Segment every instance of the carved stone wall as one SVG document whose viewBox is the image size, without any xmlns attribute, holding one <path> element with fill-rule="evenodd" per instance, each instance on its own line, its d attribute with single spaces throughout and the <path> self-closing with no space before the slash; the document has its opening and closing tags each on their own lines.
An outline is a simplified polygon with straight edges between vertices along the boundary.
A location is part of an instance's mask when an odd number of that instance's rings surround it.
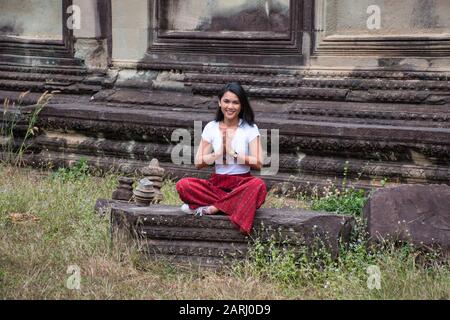
<svg viewBox="0 0 450 320">
<path fill-rule="evenodd" d="M 111 0 L 112 12 L 112 30 L 113 44 L 112 57 L 113 61 L 137 61 L 141 60 L 147 51 L 148 46 L 149 28 L 149 22 L 150 24 L 148 1 L 146 0 L 131 0 L 127 1 L 117 0 Z"/>
<path fill-rule="evenodd" d="M 315 14 L 314 43 L 311 64 L 316 66 L 355 68 L 393 69 L 397 68 L 410 70 L 449 69 L 450 65 L 449 55 L 450 51 L 450 27 L 449 23 L 450 5 L 447 1 L 432 0 L 382 1 L 370 1 L 366 0 L 358 1 L 316 0 L 315 5 Z"/>
<path fill-rule="evenodd" d="M 339 35 L 350 37 L 375 36 L 392 38 L 397 37 L 405 37 L 409 35 L 410 37 L 439 36 L 448 36 L 450 27 L 450 4 L 448 1 L 430 0 L 406 0 L 402 1 L 388 0 L 381 1 L 377 0 L 360 0 L 356 2 L 349 0 L 327 0 L 318 2 L 324 2 L 326 7 L 326 23 L 324 30 L 326 36 Z M 380 24 L 379 28 L 368 28 L 367 23 L 369 17 L 375 14 L 375 10 L 371 10 L 376 6 L 380 9 Z"/>
<path fill-rule="evenodd" d="M 0 1 L 0 37 L 9 37 L 22 39 L 49 40 L 62 40 L 63 36 L 62 31 L 62 27 L 63 19 L 61 7 L 61 0 L 43 0 L 39 1 L 27 0 L 19 1 Z"/>
<path fill-rule="evenodd" d="M 248 91 L 260 129 L 280 129 L 280 170 L 278 176 L 266 177 L 268 184 L 292 183 L 304 189 L 326 185 L 331 178 L 338 184 L 350 177 L 362 188 L 378 186 L 384 177 L 391 183 L 449 183 L 450 151 L 450 59 L 448 27 L 448 2 L 409 0 L 400 5 L 398 1 L 333 1 L 329 0 L 225 1 L 207 2 L 143 0 L 97 0 L 97 12 L 90 15 L 90 29 L 81 35 L 63 28 L 63 40 L 38 42 L 0 41 L 0 103 L 5 98 L 17 99 L 20 92 L 30 90 L 36 94 L 48 90 L 57 90 L 61 92 L 42 114 L 39 124 L 41 130 L 29 148 L 35 153 L 26 156 L 30 163 L 66 165 L 86 156 L 92 164 L 103 168 L 114 167 L 129 173 L 155 156 L 178 177 L 185 175 L 205 176 L 208 172 L 196 172 L 192 166 L 173 164 L 170 155 L 175 143 L 170 141 L 172 132 L 179 127 L 193 131 L 193 120 L 201 120 L 204 125 L 213 118 L 217 104 L 216 92 L 228 81 L 240 81 Z M 381 28 L 367 31 L 368 5 L 378 5 L 381 10 Z M 72 1 L 63 0 L 61 8 L 63 14 Z M 241 23 L 242 16 L 253 19 L 252 25 Z M 72 3 L 93 5 L 79 0 Z"/>
</svg>

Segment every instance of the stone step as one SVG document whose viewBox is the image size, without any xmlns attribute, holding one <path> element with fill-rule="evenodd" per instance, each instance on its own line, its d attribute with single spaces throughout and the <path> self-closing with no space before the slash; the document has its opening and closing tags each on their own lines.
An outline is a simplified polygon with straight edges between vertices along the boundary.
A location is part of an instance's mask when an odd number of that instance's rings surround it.
<svg viewBox="0 0 450 320">
<path fill-rule="evenodd" d="M 338 77 L 334 78 L 326 77 L 310 77 L 296 74 L 290 75 L 268 76 L 260 76 L 237 74 L 226 74 L 222 75 L 216 74 L 197 74 L 187 73 L 184 80 L 188 85 L 199 84 L 215 84 L 219 86 L 229 82 L 237 81 L 251 89 L 254 87 L 294 87 L 317 88 L 335 88 L 357 90 L 404 90 L 425 91 L 423 90 L 450 92 L 450 84 L 447 79 L 437 80 L 397 79 L 388 79 L 384 78 L 374 79 L 363 79 L 351 76 L 342 78 Z"/>
<path fill-rule="evenodd" d="M 350 158 L 322 157 L 311 155 L 294 155 L 281 153 L 280 158 L 280 172 L 295 175 L 303 174 L 310 175 L 333 175 L 341 177 L 345 174 L 351 179 L 359 178 L 368 179 L 381 178 L 388 175 L 391 181 L 407 181 L 416 183 L 430 181 L 448 182 L 448 165 L 421 165 L 410 162 L 375 161 Z M 155 157 L 162 162 L 171 163 L 171 154 L 175 146 L 159 143 L 154 143 L 120 140 L 106 140 L 102 138 L 97 138 L 70 134 L 46 132 L 35 139 L 31 148 L 38 153 L 44 150 L 56 153 L 69 153 L 97 157 L 112 157 L 144 161 L 150 161 Z M 191 163 L 193 163 L 194 154 L 191 154 Z"/>
<path fill-rule="evenodd" d="M 56 67 L 57 66 L 70 66 L 68 67 L 83 66 L 82 60 L 74 58 L 69 56 L 65 57 L 61 57 L 59 54 L 54 56 L 49 55 L 48 57 L 44 56 L 41 56 L 42 52 L 36 52 L 36 56 L 28 55 L 18 55 L 6 53 L 0 51 L 0 59 L 3 63 L 12 64 L 47 67 L 50 66 Z"/>
<path fill-rule="evenodd" d="M 31 41 L 28 39 L 20 39 L 16 38 L 14 39 L 2 39 L 2 45 L 0 48 L 0 54 L 5 54 L 17 56 L 36 56 L 40 57 L 63 58 L 72 58 L 73 55 L 70 49 L 64 44 L 62 40 L 37 40 Z"/>
<path fill-rule="evenodd" d="M 285 209 L 260 209 L 256 212 L 253 229 L 250 235 L 243 235 L 233 226 L 226 215 L 204 216 L 200 218 L 184 214 L 178 207 L 157 205 L 152 205 L 148 207 L 139 207 L 131 203 L 109 201 L 108 205 L 111 209 L 112 231 L 124 230 L 136 239 L 143 240 L 145 251 L 150 255 L 176 256 L 187 257 L 193 256 L 193 263 L 200 257 L 205 258 L 220 259 L 229 257 L 238 258 L 243 258 L 252 240 L 260 239 L 263 243 L 274 239 L 278 244 L 314 248 L 318 245 L 322 245 L 329 250 L 333 258 L 337 258 L 340 242 L 348 242 L 354 222 L 354 217 L 343 215 L 336 215 L 328 213 Z"/>
<path fill-rule="evenodd" d="M 101 103 L 112 103 L 120 105 L 126 105 L 132 107 L 143 108 L 140 106 L 145 106 L 147 110 L 155 107 L 162 106 L 166 108 L 187 109 L 197 110 L 202 109 L 208 110 L 212 105 L 217 106 L 210 98 L 183 93 L 148 90 L 135 90 L 129 89 L 125 90 L 119 89 L 111 89 L 109 90 L 103 90 L 95 95 L 93 101 Z"/>
<path fill-rule="evenodd" d="M 440 105 L 400 104 L 367 103 L 355 102 L 320 101 L 296 100 L 284 100 L 278 101 L 274 99 L 265 100 L 253 99 L 251 105 L 257 114 L 263 113 L 272 115 L 278 118 L 289 119 L 299 119 L 324 122 L 324 121 L 401 126 L 409 125 L 416 126 L 450 127 L 450 104 Z M 217 98 L 193 96 L 188 94 L 146 90 L 112 89 L 101 91 L 94 96 L 94 102 L 112 103 L 133 108 L 144 108 L 150 111 L 179 110 L 207 112 L 213 113 L 217 106 Z"/>
<path fill-rule="evenodd" d="M 41 81 L 47 83 L 69 83 L 69 84 L 81 82 L 86 78 L 84 76 L 68 75 L 64 74 L 38 73 L 4 71 L 0 70 L 0 79 L 5 80 L 9 80 L 32 81 Z"/>
<path fill-rule="evenodd" d="M 327 152 L 331 154 L 337 154 L 344 149 L 346 153 L 361 152 L 368 154 L 381 154 L 386 153 L 386 157 L 395 157 L 397 153 L 405 154 L 412 150 L 433 157 L 448 159 L 450 154 L 450 130 L 446 128 L 398 126 L 375 125 L 329 122 L 321 122 L 287 119 L 279 119 L 262 114 L 258 118 L 258 125 L 260 129 L 278 129 L 280 133 L 280 149 L 286 153 L 309 152 Z M 150 112 L 145 109 L 133 109 L 116 106 L 112 107 L 98 104 L 92 105 L 66 104 L 61 106 L 53 105 L 47 107 L 41 114 L 43 124 L 49 129 L 68 128 L 76 123 L 79 130 L 88 132 L 101 130 L 106 138 L 116 139 L 120 137 L 139 141 L 146 140 L 150 142 L 169 141 L 174 130 L 180 128 L 193 129 L 194 121 L 201 121 L 204 125 L 212 119 L 211 113 L 201 112 L 164 111 Z"/>
<path fill-rule="evenodd" d="M 229 258 L 230 259 L 240 259 L 245 258 L 248 248 L 245 243 L 238 243 L 228 242 L 226 236 L 223 241 L 182 241 L 184 240 L 173 241 L 177 239 L 161 240 L 157 237 L 153 237 L 154 232 L 152 235 L 146 233 L 146 237 L 151 237 L 145 240 L 140 243 L 144 252 L 151 254 L 169 256 L 186 256 L 207 257 L 223 259 Z M 153 230 L 149 228 L 150 232 Z M 227 233 L 229 236 L 229 231 Z M 159 235 L 161 238 L 161 233 Z"/>
<path fill-rule="evenodd" d="M 381 176 L 395 183 L 424 183 L 449 180 L 445 169 L 450 163 L 449 105 L 401 104 L 295 100 L 256 100 L 254 105 L 259 129 L 278 129 L 280 133 L 281 168 L 279 177 L 270 178 L 270 183 L 289 182 L 292 175 L 298 186 L 304 188 L 307 184 L 325 186 L 328 180 L 341 179 L 346 166 L 344 159 L 350 160 L 346 175 L 352 178 L 361 173 L 358 185 L 366 189 L 379 184 Z M 175 129 L 187 129 L 193 138 L 194 121 L 200 121 L 204 125 L 213 119 L 217 101 L 210 97 L 195 96 L 187 93 L 121 89 L 117 90 L 103 90 L 91 100 L 91 95 L 63 95 L 65 99 L 53 101 L 42 111 L 37 125 L 45 132 L 71 133 L 60 141 L 44 136 L 37 139 L 31 149 L 37 151 L 36 159 L 65 163 L 88 155 L 94 164 L 98 161 L 104 169 L 108 164 L 118 168 L 133 168 L 134 162 L 143 163 L 150 156 L 157 156 L 179 176 L 195 173 L 191 166 L 172 166 L 167 154 L 176 143 L 170 140 Z M 68 87 L 65 92 L 79 93 L 78 87 Z M 46 87 L 36 82 L 35 92 L 39 92 Z M 18 89 L 13 86 L 3 92 L 10 92 Z M 28 90 L 29 86 L 21 85 L 19 89 Z M 100 145 L 95 141 L 104 138 Z M 15 81 L 4 81 L 9 85 Z"/>
<path fill-rule="evenodd" d="M 41 92 L 28 92 L 25 96 L 23 91 L 16 91 L 0 90 L 0 109 L 2 110 L 4 100 L 7 99 L 9 100 L 10 104 L 14 103 L 18 106 L 25 106 L 32 105 L 36 104 L 39 99 L 43 93 Z M 70 94 L 58 93 L 59 94 L 54 94 L 52 98 L 49 102 L 49 104 L 55 104 L 60 105 L 64 104 L 77 102 L 78 103 L 83 103 L 87 104 L 91 101 L 91 96 L 87 95 L 74 95 Z"/>
<path fill-rule="evenodd" d="M 319 190 L 330 187 L 331 183 L 338 188 L 342 188 L 342 186 L 350 186 L 368 191 L 374 188 L 382 186 L 382 177 L 369 179 L 362 178 L 356 179 L 344 178 L 337 174 L 332 178 L 328 176 L 314 174 L 278 172 L 276 175 L 270 175 L 262 176 L 257 172 L 253 172 L 253 174 L 263 179 L 269 189 L 276 187 L 279 192 L 288 193 L 295 191 L 295 195 L 301 192 L 306 193 L 311 193 L 316 186 Z M 37 167 L 51 168 L 69 167 L 82 159 L 86 161 L 89 166 L 106 172 L 113 170 L 126 175 L 133 175 L 144 167 L 148 166 L 149 161 L 100 156 L 92 156 L 84 154 L 52 151 L 42 151 L 24 155 L 23 160 L 24 164 Z M 173 180 L 177 180 L 184 177 L 194 177 L 206 179 L 212 172 L 212 169 L 197 170 L 191 165 L 176 165 L 170 162 L 160 162 L 160 166 L 166 170 L 166 178 Z M 386 185 L 396 185 L 396 181 L 389 181 Z M 33 152 L 33 144 L 27 149 Z M 410 183 L 414 183 L 413 178 Z"/>
<path fill-rule="evenodd" d="M 426 89 L 422 90 L 394 90 L 388 89 L 384 90 L 374 89 L 368 90 L 364 89 L 360 90 L 353 90 L 350 88 L 331 88 L 309 87 L 276 87 L 250 86 L 245 89 L 250 97 L 267 98 L 300 99 L 339 101 L 368 102 L 408 103 L 428 104 L 432 105 L 437 104 L 444 104 L 450 102 L 450 92 L 446 89 L 442 90 L 432 91 Z M 221 90 L 223 84 L 214 84 L 194 83 L 190 85 L 194 94 L 210 95 L 214 95 Z"/>
<path fill-rule="evenodd" d="M 255 77 L 266 76 L 275 77 L 282 76 L 295 76 L 304 79 L 347 79 L 351 78 L 358 79 L 381 79 L 404 80 L 418 80 L 447 81 L 450 79 L 450 72 L 446 70 L 419 71 L 392 69 L 382 69 L 384 70 L 370 69 L 340 68 L 311 68 L 285 67 L 279 66 L 275 67 L 241 66 L 232 67 L 228 66 L 210 65 L 196 65 L 183 68 L 187 74 L 214 75 L 230 75 L 234 76 L 251 75 Z M 173 64 L 159 64 L 158 67 L 162 70 L 173 70 Z"/>
<path fill-rule="evenodd" d="M 450 104 L 440 105 L 436 105 L 398 104 L 367 103 L 349 102 L 324 102 L 316 103 L 312 102 L 294 101 L 288 109 L 289 119 L 297 119 L 306 118 L 310 120 L 321 121 L 326 121 L 330 119 L 334 121 L 345 121 L 353 123 L 366 123 L 371 124 L 399 126 L 446 127 L 450 127 Z"/>
<path fill-rule="evenodd" d="M 103 88 L 99 85 L 89 85 L 81 83 L 63 82 L 49 82 L 32 80 L 28 81 L 20 80 L 8 80 L 0 79 L 0 89 L 5 90 L 24 91 L 41 92 L 47 91 L 51 92 L 54 91 L 59 92 L 75 94 L 94 94 Z"/>
<path fill-rule="evenodd" d="M 63 74 L 68 75 L 79 76 L 86 75 L 88 72 L 84 67 L 80 66 L 32 66 L 24 64 L 14 63 L 10 63 L 0 60 L 0 70 L 4 72 L 18 72 L 35 73 L 58 74 Z"/>
</svg>

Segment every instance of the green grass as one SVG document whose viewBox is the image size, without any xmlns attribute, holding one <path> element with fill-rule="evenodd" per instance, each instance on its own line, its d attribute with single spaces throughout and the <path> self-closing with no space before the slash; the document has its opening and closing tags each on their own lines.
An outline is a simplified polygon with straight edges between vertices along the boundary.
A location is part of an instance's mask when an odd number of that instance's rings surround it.
<svg viewBox="0 0 450 320">
<path fill-rule="evenodd" d="M 143 261 L 136 252 L 135 245 L 118 242 L 114 247 L 110 242 L 108 217 L 94 214 L 93 207 L 97 198 L 109 198 L 116 186 L 117 175 L 107 174 L 102 177 L 92 177 L 81 162 L 74 169 L 51 172 L 4 166 L 0 166 L 0 299 L 239 299 L 448 299 L 450 290 L 449 281 L 450 272 L 447 264 L 438 262 L 436 253 L 421 253 L 407 246 L 397 247 L 390 244 L 372 251 L 367 250 L 362 232 L 356 233 L 349 247 L 341 252 L 340 259 L 332 262 L 325 253 L 317 252 L 312 256 L 291 249 L 283 250 L 274 245 L 255 242 L 249 260 L 220 271 L 178 268 L 162 263 Z M 286 199 L 270 193 L 264 206 L 300 208 L 309 208 L 316 205 L 319 198 Z M 81 270 L 81 290 L 73 291 L 66 288 L 67 268 L 71 265 L 78 265 Z M 381 271 L 381 290 L 368 290 L 366 268 L 371 265 L 377 265 Z M 174 182 L 166 181 L 162 190 L 165 197 L 165 204 L 177 205 L 182 204 L 176 195 Z M 26 222 L 13 221 L 10 216 L 15 213 L 37 218 Z M 354 205 L 336 205 L 335 208 L 360 208 L 360 202 Z M 341 212 L 356 211 L 346 209 Z"/>
<path fill-rule="evenodd" d="M 311 209 L 315 211 L 321 211 L 332 212 L 338 214 L 349 214 L 357 216 L 361 214 L 364 204 L 367 199 L 364 190 L 360 190 L 352 188 L 347 188 L 341 191 L 336 188 L 332 188 L 327 191 L 321 196 L 315 195 L 311 197 Z"/>
<path fill-rule="evenodd" d="M 22 106 L 23 99 L 31 92 L 29 91 L 21 93 L 17 101 L 12 102 L 6 98 L 3 104 L 2 113 L 0 117 L 3 120 L 0 124 L 0 149 L 2 161 L 16 166 L 21 166 L 23 163 L 23 156 L 28 148 L 28 140 L 35 135 L 37 129 L 35 125 L 38 120 L 38 117 L 40 113 L 53 97 L 54 92 L 44 92 L 40 97 L 32 109 L 28 108 L 26 111 Z M 23 137 L 20 137 L 20 145 L 15 147 L 15 135 L 16 127 L 21 117 L 27 122 L 27 128 Z"/>
</svg>

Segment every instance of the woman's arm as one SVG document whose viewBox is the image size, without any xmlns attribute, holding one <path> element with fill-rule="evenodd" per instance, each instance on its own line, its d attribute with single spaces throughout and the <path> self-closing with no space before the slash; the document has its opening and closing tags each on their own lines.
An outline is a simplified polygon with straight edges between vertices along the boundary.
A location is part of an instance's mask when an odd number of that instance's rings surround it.
<svg viewBox="0 0 450 320">
<path fill-rule="evenodd" d="M 195 166 L 197 169 L 201 169 L 210 165 L 214 164 L 216 160 L 222 157 L 222 153 L 218 154 L 213 153 L 211 144 L 203 139 L 202 139 L 196 155 L 194 161 Z"/>
</svg>

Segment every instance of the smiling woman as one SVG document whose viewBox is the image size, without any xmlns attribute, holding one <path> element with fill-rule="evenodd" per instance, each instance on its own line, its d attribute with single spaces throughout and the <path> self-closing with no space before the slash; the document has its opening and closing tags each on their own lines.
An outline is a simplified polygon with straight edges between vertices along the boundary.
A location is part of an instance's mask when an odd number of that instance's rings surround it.
<svg viewBox="0 0 450 320">
<path fill-rule="evenodd" d="M 215 164 L 215 171 L 208 180 L 193 178 L 184 178 L 177 183 L 176 188 L 182 201 L 186 203 L 181 207 L 184 212 L 198 216 L 221 213 L 227 214 L 233 224 L 237 226 L 242 233 L 249 234 L 252 228 L 255 211 L 264 203 L 267 191 L 265 184 L 262 180 L 251 175 L 250 168 L 260 170 L 262 166 L 262 148 L 259 130 L 254 121 L 254 114 L 247 97 L 245 91 L 239 83 L 234 82 L 224 86 L 219 95 L 219 103 L 215 120 L 208 123 L 203 130 L 201 142 L 195 160 L 196 169 L 200 169 Z"/>
</svg>

